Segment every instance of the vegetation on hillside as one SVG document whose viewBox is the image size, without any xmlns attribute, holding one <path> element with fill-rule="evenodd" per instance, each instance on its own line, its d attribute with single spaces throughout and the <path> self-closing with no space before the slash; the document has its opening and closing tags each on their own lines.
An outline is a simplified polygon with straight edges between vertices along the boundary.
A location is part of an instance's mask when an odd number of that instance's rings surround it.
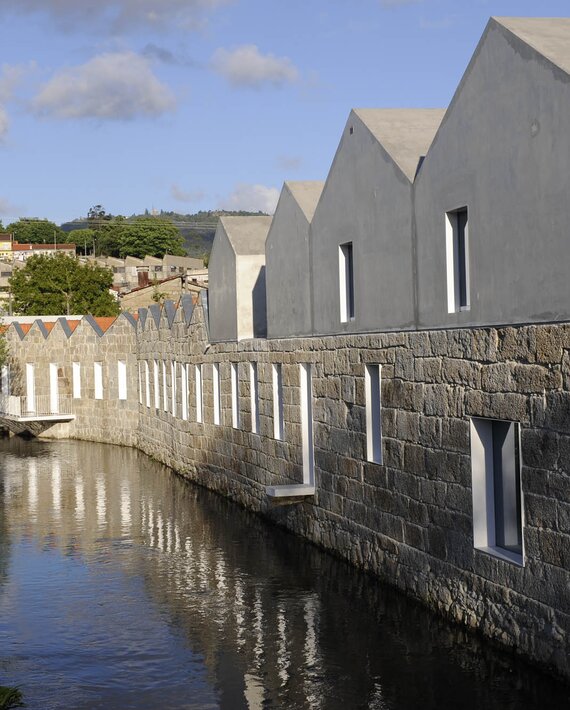
<svg viewBox="0 0 570 710">
<path fill-rule="evenodd" d="M 121 256 L 126 254 L 125 249 L 136 248 L 136 252 L 130 251 L 128 255 L 138 256 L 146 249 L 152 249 L 141 256 L 149 254 L 160 257 L 167 253 L 202 258 L 210 254 L 218 218 L 222 215 L 245 216 L 264 213 L 254 213 L 243 211 L 202 211 L 192 214 L 181 214 L 169 211 L 162 211 L 158 214 L 150 214 L 147 209 L 144 213 L 126 217 L 109 215 L 101 205 L 96 205 L 89 210 L 87 217 L 65 223 L 61 226 L 68 235 L 68 239 L 76 243 L 80 253 L 113 256 Z M 173 241 L 163 241 L 166 230 L 172 235 Z M 153 236 L 153 225 L 162 236 Z"/>
<path fill-rule="evenodd" d="M 23 268 L 15 270 L 9 281 L 12 292 L 14 313 L 22 315 L 52 315 L 91 314 L 95 316 L 111 316 L 119 314 L 119 307 L 113 296 L 109 291 L 113 281 L 112 272 L 95 264 L 82 264 L 76 259 L 60 253 L 54 256 L 36 255 L 29 258 Z"/>
<path fill-rule="evenodd" d="M 61 243 L 65 241 L 65 233 L 54 223 L 46 219 L 20 219 L 19 221 L 10 223 L 3 231 L 13 234 L 14 240 L 20 243 L 47 243 L 52 244 L 55 242 Z"/>
</svg>

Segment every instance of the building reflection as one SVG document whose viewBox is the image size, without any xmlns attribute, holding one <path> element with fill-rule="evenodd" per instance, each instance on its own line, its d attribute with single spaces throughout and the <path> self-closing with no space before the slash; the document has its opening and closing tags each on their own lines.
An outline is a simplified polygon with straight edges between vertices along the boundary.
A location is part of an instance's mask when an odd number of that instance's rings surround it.
<svg viewBox="0 0 570 710">
<path fill-rule="evenodd" d="M 89 561 L 104 557 L 107 564 L 117 565 L 124 574 L 143 579 L 147 595 L 165 612 L 172 627 L 182 633 L 191 650 L 203 658 L 211 685 L 216 688 L 220 708 L 257 710 L 268 707 L 314 709 L 344 707 L 396 708 L 445 707 L 449 699 L 449 677 L 461 677 L 462 707 L 495 708 L 489 676 L 492 672 L 494 688 L 503 683 L 506 691 L 521 693 L 528 708 L 539 707 L 542 680 L 527 669 L 516 673 L 509 659 L 361 574 L 221 498 L 190 485 L 135 450 L 78 442 L 24 442 L 14 439 L 3 444 L 1 483 L 6 514 L 0 520 L 0 582 L 7 571 L 7 532 L 37 543 L 40 549 L 58 549 Z"/>
</svg>

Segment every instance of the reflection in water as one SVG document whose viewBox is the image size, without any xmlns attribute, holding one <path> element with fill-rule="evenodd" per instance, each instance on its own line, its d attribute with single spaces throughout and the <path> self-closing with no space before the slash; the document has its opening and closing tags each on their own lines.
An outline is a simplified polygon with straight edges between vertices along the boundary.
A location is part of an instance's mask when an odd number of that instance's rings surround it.
<svg viewBox="0 0 570 710">
<path fill-rule="evenodd" d="M 569 690 L 433 616 L 367 577 L 212 494 L 188 484 L 135 450 L 76 442 L 24 442 L 14 439 L 1 443 L 0 486 L 0 684 L 21 685 L 30 708 L 221 708 L 230 710 L 272 708 L 413 710 L 470 709 L 567 707 Z"/>
</svg>

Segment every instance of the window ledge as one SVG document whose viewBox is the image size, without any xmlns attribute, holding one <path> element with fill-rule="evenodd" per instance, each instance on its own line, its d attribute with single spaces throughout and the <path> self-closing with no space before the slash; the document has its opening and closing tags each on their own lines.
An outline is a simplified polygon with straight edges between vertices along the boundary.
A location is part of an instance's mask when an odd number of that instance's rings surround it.
<svg viewBox="0 0 570 710">
<path fill-rule="evenodd" d="M 523 567 L 524 563 L 523 556 L 497 547 L 476 547 L 475 549 L 507 562 Z"/>
<path fill-rule="evenodd" d="M 315 494 L 315 486 L 308 484 L 294 484 L 290 485 L 266 486 L 266 495 L 270 498 L 287 498 L 311 496 Z"/>
</svg>

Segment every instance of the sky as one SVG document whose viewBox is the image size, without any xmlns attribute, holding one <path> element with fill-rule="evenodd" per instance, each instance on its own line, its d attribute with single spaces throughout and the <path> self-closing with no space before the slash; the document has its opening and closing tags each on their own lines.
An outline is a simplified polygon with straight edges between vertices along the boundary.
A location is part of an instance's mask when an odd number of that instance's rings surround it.
<svg viewBox="0 0 570 710">
<path fill-rule="evenodd" d="M 0 218 L 5 226 L 14 219 L 38 217 L 60 222 L 85 216 L 90 207 L 101 203 L 108 213 L 128 215 L 154 209 L 184 213 L 213 209 L 239 209 L 273 211 L 284 180 L 325 180 L 351 108 L 447 107 L 490 16 L 569 16 L 568 0 L 311 0 L 5 0 L 0 0 L 0 17 L 3 29 L 0 74 L 0 158 L 3 170 L 0 188 Z"/>
</svg>

